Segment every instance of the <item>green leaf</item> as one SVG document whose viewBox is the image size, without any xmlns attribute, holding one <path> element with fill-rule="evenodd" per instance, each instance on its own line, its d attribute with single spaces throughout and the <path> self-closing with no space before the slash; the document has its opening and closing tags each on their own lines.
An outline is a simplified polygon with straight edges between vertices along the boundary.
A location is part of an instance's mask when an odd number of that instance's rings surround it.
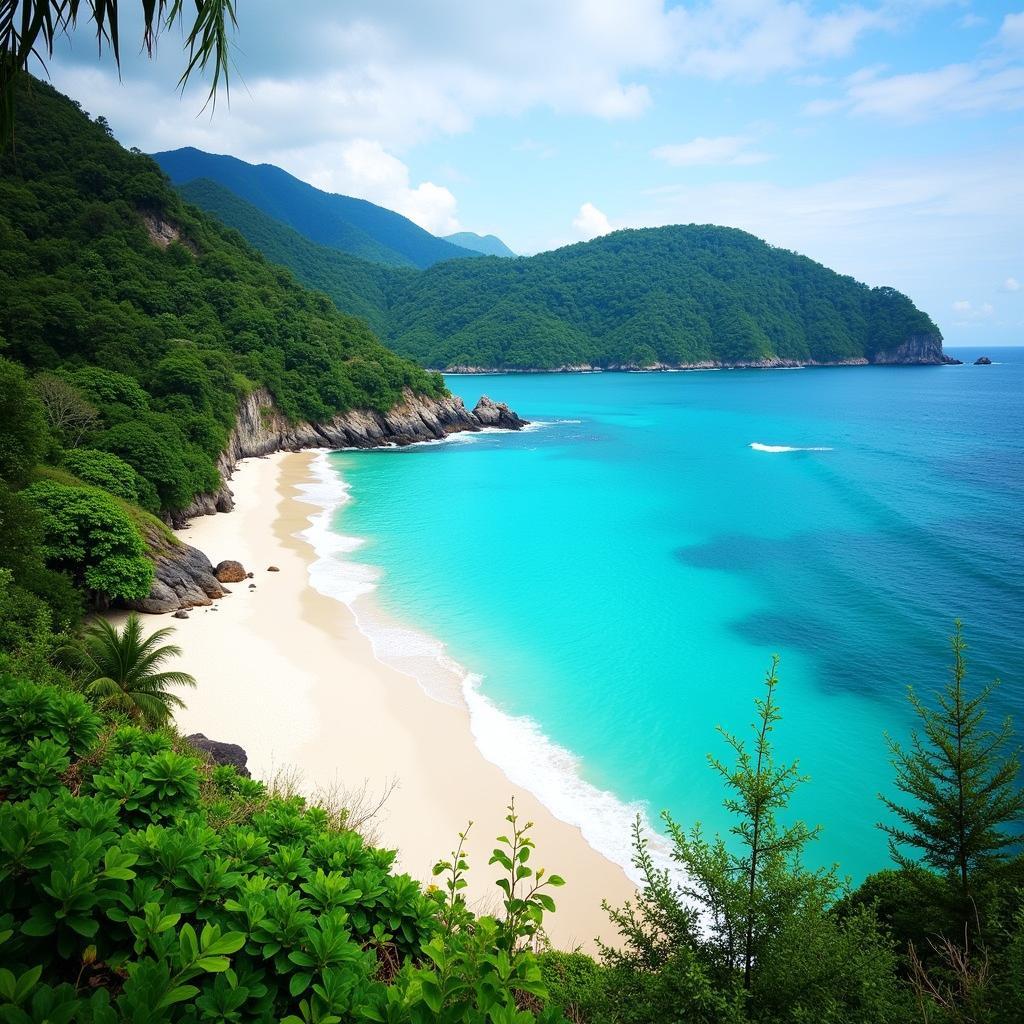
<svg viewBox="0 0 1024 1024">
<path fill-rule="evenodd" d="M 158 1008 L 165 1008 L 176 1003 L 185 1001 L 191 999 L 199 993 L 199 989 L 195 986 L 191 985 L 182 985 L 170 990 L 159 1002 Z"/>
<path fill-rule="evenodd" d="M 289 987 L 289 992 L 293 998 L 304 992 L 308 987 L 312 978 L 312 974 L 308 972 L 300 972 L 293 975 L 290 980 Z"/>
</svg>

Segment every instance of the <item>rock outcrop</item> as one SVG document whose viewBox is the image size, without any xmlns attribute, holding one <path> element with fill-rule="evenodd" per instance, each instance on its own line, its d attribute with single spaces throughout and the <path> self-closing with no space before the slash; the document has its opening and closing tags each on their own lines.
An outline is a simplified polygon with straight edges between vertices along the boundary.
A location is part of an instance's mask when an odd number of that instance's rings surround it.
<svg viewBox="0 0 1024 1024">
<path fill-rule="evenodd" d="M 201 733 L 195 733 L 184 738 L 194 748 L 205 753 L 214 764 L 232 766 L 244 777 L 252 777 L 247 766 L 247 753 L 240 745 L 211 740 Z"/>
<path fill-rule="evenodd" d="M 210 605 L 214 599 L 224 596 L 226 591 L 216 577 L 214 568 L 209 559 L 203 552 L 154 527 L 145 527 L 144 534 L 149 556 L 154 563 L 155 577 L 149 595 L 144 599 L 127 602 L 128 607 L 144 612 L 157 614 Z"/>
<path fill-rule="evenodd" d="M 943 352 L 941 336 L 936 334 L 912 335 L 895 348 L 874 353 L 870 359 L 871 363 L 885 365 L 929 365 L 960 364 L 959 360 L 954 359 Z"/>
<path fill-rule="evenodd" d="M 257 389 L 245 397 L 240 404 L 235 426 L 217 465 L 224 485 L 218 491 L 200 496 L 173 517 L 174 525 L 179 526 L 198 515 L 230 511 L 234 502 L 227 484 L 240 459 L 269 454 L 280 450 L 295 451 L 311 448 L 368 448 L 410 444 L 426 440 L 442 439 L 452 433 L 479 430 L 485 427 L 519 430 L 527 423 L 505 405 L 483 396 L 472 411 L 467 410 L 461 399 L 454 396 L 436 399 L 414 394 L 406 388 L 401 402 L 386 413 L 369 410 L 354 410 L 340 415 L 325 423 L 289 422 L 276 407 L 270 394 L 264 389 Z"/>
<path fill-rule="evenodd" d="M 992 361 L 990 357 L 984 356 L 980 356 L 974 361 L 974 365 L 991 365 Z"/>
<path fill-rule="evenodd" d="M 227 446 L 217 462 L 223 484 L 216 492 L 200 495 L 186 508 L 171 517 L 174 526 L 179 527 L 195 516 L 230 511 L 234 505 L 228 482 L 240 460 L 284 450 L 295 451 L 308 448 L 366 448 L 411 444 L 419 441 L 441 439 L 453 433 L 488 428 L 519 430 L 527 423 L 505 405 L 483 396 L 471 412 L 457 396 L 433 399 L 405 390 L 402 401 L 387 413 L 363 410 L 350 411 L 322 424 L 287 422 L 265 389 L 258 389 L 243 399 Z M 154 527 L 146 527 L 144 538 L 156 572 L 150 594 L 144 599 L 127 602 L 129 608 L 150 613 L 170 613 L 208 604 L 228 593 L 223 583 L 241 582 L 250 576 L 239 562 L 222 561 L 215 568 L 203 552 Z M 266 571 L 278 572 L 276 565 Z"/>
</svg>

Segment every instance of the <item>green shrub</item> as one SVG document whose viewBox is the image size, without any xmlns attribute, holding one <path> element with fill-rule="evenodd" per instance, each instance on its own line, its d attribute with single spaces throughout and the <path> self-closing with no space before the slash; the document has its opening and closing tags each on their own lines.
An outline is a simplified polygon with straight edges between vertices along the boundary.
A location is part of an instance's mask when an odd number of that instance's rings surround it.
<svg viewBox="0 0 1024 1024">
<path fill-rule="evenodd" d="M 115 495 L 133 503 L 139 503 L 138 475 L 133 468 L 113 453 L 92 449 L 72 449 L 64 453 L 63 464 L 68 470 L 83 481 L 103 488 Z"/>
<path fill-rule="evenodd" d="M 81 588 L 112 598 L 142 598 L 148 594 L 153 578 L 153 566 L 144 556 L 144 545 L 135 526 L 113 498 L 99 489 L 67 486 L 46 479 L 31 485 L 24 493 L 40 512 L 44 534 L 44 550 L 47 562 L 51 567 L 67 573 Z"/>
</svg>

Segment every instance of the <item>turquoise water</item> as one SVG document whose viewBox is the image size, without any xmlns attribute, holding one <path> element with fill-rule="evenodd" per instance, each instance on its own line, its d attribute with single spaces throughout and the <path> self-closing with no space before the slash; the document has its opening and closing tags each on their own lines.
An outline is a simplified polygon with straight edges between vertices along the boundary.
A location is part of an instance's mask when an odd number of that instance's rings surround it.
<svg viewBox="0 0 1024 1024">
<path fill-rule="evenodd" d="M 909 725 L 904 686 L 934 689 L 946 680 L 947 638 L 956 616 L 965 622 L 972 682 L 1003 678 L 995 710 L 1024 717 L 1024 349 L 1000 350 L 993 367 L 854 368 L 664 374 L 553 375 L 449 378 L 448 385 L 471 405 L 482 391 L 546 425 L 522 434 L 486 434 L 451 443 L 329 456 L 350 486 L 350 501 L 335 514 L 334 530 L 367 542 L 346 558 L 376 569 L 375 600 L 388 615 L 443 640 L 448 655 L 481 678 L 480 691 L 505 713 L 530 718 L 549 740 L 577 756 L 577 772 L 595 787 L 645 807 L 651 820 L 665 807 L 680 821 L 724 827 L 720 783 L 705 761 L 707 752 L 725 753 L 715 726 L 745 732 L 772 652 L 780 654 L 782 721 L 775 735 L 779 756 L 798 759 L 811 780 L 795 799 L 798 814 L 825 829 L 811 859 L 832 864 L 856 879 L 887 862 L 878 791 L 892 791 L 883 730 L 902 736 Z M 827 450 L 762 451 L 750 444 Z M 520 776 L 545 769 L 523 762 Z M 506 760 L 529 752 L 506 749 Z"/>
</svg>

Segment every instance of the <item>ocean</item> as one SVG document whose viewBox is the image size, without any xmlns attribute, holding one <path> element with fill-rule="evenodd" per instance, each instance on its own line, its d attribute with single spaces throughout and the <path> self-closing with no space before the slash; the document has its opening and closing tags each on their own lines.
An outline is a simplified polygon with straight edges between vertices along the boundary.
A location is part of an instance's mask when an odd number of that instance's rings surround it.
<svg viewBox="0 0 1024 1024">
<path fill-rule="evenodd" d="M 773 736 L 777 758 L 797 761 L 809 779 L 795 794 L 791 813 L 823 829 L 806 858 L 857 880 L 889 863 L 878 793 L 894 794 L 885 734 L 904 739 L 912 723 L 905 688 L 929 695 L 948 679 L 948 638 L 958 617 L 964 622 L 971 686 L 1003 680 L 990 705 L 994 717 L 1012 714 L 1024 733 L 1024 349 L 992 349 L 993 364 L 942 367 L 875 367 L 637 374 L 556 374 L 450 377 L 447 385 L 471 406 L 482 392 L 507 403 L 535 424 L 523 433 L 485 433 L 402 449 L 333 453 L 318 460 L 320 517 L 309 533 L 321 556 L 313 569 L 313 584 L 350 604 L 379 657 L 406 672 L 437 699 L 468 703 L 479 749 L 610 857 L 628 866 L 630 822 L 638 812 L 657 829 L 661 810 L 714 832 L 728 829 L 721 782 L 706 755 L 728 755 L 718 727 L 746 737 L 772 654 L 779 654 L 781 721 Z"/>
</svg>

